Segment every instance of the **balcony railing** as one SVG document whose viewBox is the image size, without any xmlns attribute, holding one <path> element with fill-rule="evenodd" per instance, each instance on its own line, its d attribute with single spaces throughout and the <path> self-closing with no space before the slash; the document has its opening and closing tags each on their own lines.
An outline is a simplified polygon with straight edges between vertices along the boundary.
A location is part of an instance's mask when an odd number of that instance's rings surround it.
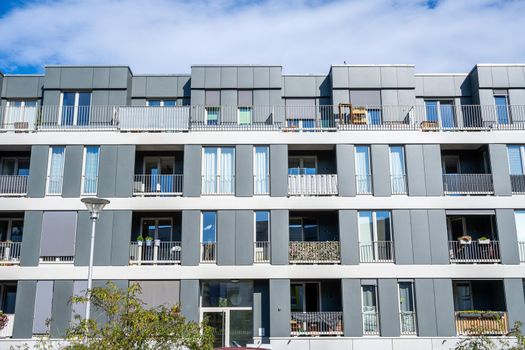
<svg viewBox="0 0 525 350">
<path fill-rule="evenodd" d="M 400 318 L 401 334 L 404 335 L 415 335 L 417 334 L 416 313 L 417 312 L 411 311 L 400 311 Z"/>
<path fill-rule="evenodd" d="M 178 241 L 139 241 L 139 242 L 130 242 L 130 265 L 142 265 L 179 264 L 181 261 L 182 244 Z"/>
<path fill-rule="evenodd" d="M 373 190 L 372 185 L 372 175 L 356 175 L 356 180 L 357 194 L 372 194 Z"/>
<path fill-rule="evenodd" d="M 306 196 L 329 195 L 338 195 L 338 183 L 336 174 L 318 174 L 316 175 L 288 175 L 288 191 L 289 195 L 302 195 Z"/>
<path fill-rule="evenodd" d="M 369 262 L 393 262 L 394 260 L 393 241 L 374 241 L 372 242 L 359 242 L 360 254 L 360 262 L 368 263 Z"/>
<path fill-rule="evenodd" d="M 96 195 L 97 191 L 98 181 L 98 176 L 85 176 L 85 174 L 82 178 L 82 194 L 85 195 Z"/>
<path fill-rule="evenodd" d="M 254 262 L 259 263 L 266 263 L 270 262 L 270 242 L 268 241 L 258 241 L 254 243 Z"/>
<path fill-rule="evenodd" d="M 470 241 L 466 242 L 460 241 L 449 241 L 449 246 L 450 262 L 455 263 L 500 263 L 500 257 L 499 242 L 490 240 L 480 240 L 478 241 Z"/>
<path fill-rule="evenodd" d="M 28 175 L 0 175 L 0 195 L 7 196 L 21 196 L 26 195 L 27 191 Z"/>
<path fill-rule="evenodd" d="M 233 195 L 235 192 L 235 176 L 219 175 L 214 175 L 210 176 L 206 175 L 202 175 L 202 195 Z"/>
<path fill-rule="evenodd" d="M 289 241 L 289 262 L 293 264 L 295 263 L 325 264 L 338 264 L 340 261 L 340 245 L 339 241 Z"/>
<path fill-rule="evenodd" d="M 0 264 L 2 265 L 19 264 L 20 258 L 21 246 L 21 242 L 0 242 Z"/>
<path fill-rule="evenodd" d="M 254 175 L 254 195 L 265 195 L 269 194 L 270 190 L 270 175 L 266 175 L 262 176 Z"/>
<path fill-rule="evenodd" d="M 494 191 L 492 174 L 443 174 L 443 178 L 444 194 L 493 194 Z"/>
<path fill-rule="evenodd" d="M 27 107 L 10 107 L 0 112 L 6 116 L 0 128 L 4 130 L 29 131 L 77 130 L 86 131 L 158 132 L 205 131 L 264 131 L 305 132 L 385 130 L 416 131 L 460 131 L 525 130 L 525 106 L 464 105 L 441 107 L 439 111 L 425 106 L 401 105 L 388 106 L 372 105 L 362 106 L 343 104 L 334 106 L 329 105 L 315 106 L 256 105 L 250 106 L 203 106 L 199 105 L 170 107 L 122 106 L 55 106 Z"/>
<path fill-rule="evenodd" d="M 363 323 L 363 334 L 366 335 L 378 335 L 380 334 L 379 327 L 379 313 L 377 312 L 364 312 L 362 313 Z"/>
<path fill-rule="evenodd" d="M 505 335 L 509 332 L 506 312 L 492 311 L 456 311 L 455 316 L 456 330 L 458 335 L 477 335 L 481 334 L 488 335 Z"/>
<path fill-rule="evenodd" d="M 47 194 L 52 195 L 60 195 L 62 192 L 63 181 L 63 177 L 61 176 L 48 176 L 47 179 Z"/>
<path fill-rule="evenodd" d="M 407 194 L 407 184 L 406 175 L 402 174 L 404 175 L 391 175 L 391 190 L 393 195 L 400 195 Z"/>
<path fill-rule="evenodd" d="M 525 241 L 519 241 L 518 244 L 520 260 L 521 262 L 525 262 Z"/>
<path fill-rule="evenodd" d="M 518 194 L 524 194 L 525 192 L 525 175 L 510 175 L 512 192 Z"/>
<path fill-rule="evenodd" d="M 0 330 L 0 338 L 8 338 L 12 337 L 13 332 L 13 328 L 15 319 L 15 314 L 7 314 L 7 323 L 4 328 Z"/>
<path fill-rule="evenodd" d="M 143 174 L 139 175 L 135 175 L 133 185 L 133 195 L 162 195 L 167 196 L 182 195 L 183 176 L 182 174 L 166 175 L 148 175 Z"/>
<path fill-rule="evenodd" d="M 343 335 L 343 317 L 342 312 L 291 312 L 291 336 L 314 336 L 331 335 L 338 336 Z"/>
<path fill-rule="evenodd" d="M 74 256 L 41 256 L 40 259 L 40 263 L 43 264 L 73 264 L 74 262 Z"/>
<path fill-rule="evenodd" d="M 202 242 L 201 245 L 201 262 L 208 262 L 212 263 L 216 261 L 216 247 L 217 247 L 215 242 Z"/>
</svg>

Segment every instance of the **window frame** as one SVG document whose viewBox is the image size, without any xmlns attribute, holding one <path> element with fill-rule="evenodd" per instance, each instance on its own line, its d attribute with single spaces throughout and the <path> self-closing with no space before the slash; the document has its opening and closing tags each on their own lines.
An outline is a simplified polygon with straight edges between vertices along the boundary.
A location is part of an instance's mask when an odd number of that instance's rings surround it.
<svg viewBox="0 0 525 350">
<path fill-rule="evenodd" d="M 211 195 L 224 194 L 223 189 L 221 185 L 221 179 L 223 170 L 221 161 L 223 148 L 228 148 L 233 150 L 232 155 L 232 177 L 231 181 L 232 187 L 232 194 L 230 195 L 235 195 L 236 189 L 235 178 L 236 180 L 236 146 L 203 146 L 201 152 L 201 172 L 202 176 L 207 176 L 204 174 L 205 166 L 205 150 L 211 148 L 216 149 L 216 171 L 214 175 L 215 179 L 213 180 L 215 184 L 215 188 L 213 192 L 208 192 L 204 193 L 203 189 L 204 187 L 204 183 L 201 178 L 201 193 L 206 196 L 207 195 Z"/>
<path fill-rule="evenodd" d="M 253 221 L 254 237 L 254 242 L 268 242 L 268 244 L 271 240 L 271 211 L 269 210 L 254 210 L 253 213 Z M 267 237 L 268 237 L 267 241 L 258 241 L 257 238 L 257 212 L 263 212 L 268 213 L 267 219 L 268 224 L 268 228 Z"/>
<path fill-rule="evenodd" d="M 321 282 L 319 281 L 292 281 L 294 282 L 290 282 L 290 290 L 292 290 L 292 286 L 295 285 L 299 285 L 303 287 L 303 294 L 302 311 L 290 311 L 293 312 L 307 312 L 306 309 L 307 302 L 306 301 L 306 285 L 309 284 L 313 284 L 317 285 L 318 296 L 317 301 L 317 305 L 318 311 L 316 312 L 323 312 L 320 310 L 323 310 L 322 305 L 322 295 Z M 291 300 L 291 296 L 290 294 L 290 298 Z"/>
<path fill-rule="evenodd" d="M 509 147 L 518 147 L 520 155 L 520 161 L 521 165 L 522 173 L 525 174 L 525 145 L 513 144 L 507 144 L 507 161 L 509 168 L 509 174 L 512 175 L 517 175 L 511 173 L 512 171 L 510 162 L 509 151 Z M 523 175 L 521 174 L 516 174 L 519 175 Z"/>
<path fill-rule="evenodd" d="M 66 147 L 64 146 L 60 146 L 56 145 L 58 146 L 50 146 L 48 152 L 48 163 L 47 167 L 46 188 L 46 196 L 60 196 L 62 195 L 63 187 L 63 180 L 65 168 L 65 163 Z M 61 177 L 61 187 L 59 192 L 55 193 L 50 192 L 51 167 L 53 154 L 53 149 L 55 148 L 62 148 L 63 150 L 63 157 Z"/>
<path fill-rule="evenodd" d="M 5 175 L 25 176 L 23 175 L 19 175 L 18 173 L 20 169 L 20 160 L 26 160 L 28 163 L 28 172 L 30 168 L 30 157 L 26 157 L 22 156 L 20 157 L 12 156 L 8 156 L 6 157 L 1 157 L 0 160 L 0 174 L 3 172 L 4 168 L 4 160 L 14 160 L 14 173 L 16 174 L 7 174 Z"/>
<path fill-rule="evenodd" d="M 173 223 L 173 218 L 171 217 L 141 217 L 140 224 L 140 234 L 145 240 L 144 231 L 143 233 L 144 225 L 144 221 L 146 220 L 150 220 L 155 221 L 155 234 L 154 240 L 158 240 L 159 238 L 158 239 L 159 224 L 160 220 L 166 220 L 170 222 L 170 228 L 171 226 L 170 234 L 170 238 L 169 242 L 173 241 L 174 228 Z"/>
<path fill-rule="evenodd" d="M 73 120 L 71 126 L 75 126 L 79 125 L 78 120 L 79 105 L 80 93 L 89 93 L 90 97 L 90 101 L 89 108 L 93 106 L 92 102 L 93 94 L 91 90 L 63 90 L 60 92 L 59 105 L 59 113 L 57 123 L 60 127 L 62 124 L 64 101 L 64 93 L 74 93 L 75 95 L 74 102 L 74 106 L 65 106 L 68 107 L 73 107 Z M 64 124 L 65 126 L 69 126 L 68 124 Z"/>
<path fill-rule="evenodd" d="M 289 163 L 291 159 L 298 159 L 299 161 L 299 168 L 290 168 L 288 164 L 288 175 L 318 175 L 318 162 L 317 155 L 311 155 L 313 156 L 307 155 L 299 155 L 297 156 L 288 156 L 288 163 Z M 310 158 L 314 160 L 315 166 L 315 174 L 308 174 L 300 173 L 302 172 L 300 171 L 305 169 L 304 164 L 305 159 L 308 159 L 306 158 Z M 289 173 L 290 169 L 299 169 L 299 174 L 291 174 Z"/>
<path fill-rule="evenodd" d="M 24 219 L 20 217 L 3 217 L 5 218 L 0 218 L 0 222 L 7 222 L 7 229 L 5 241 L 0 241 L 1 242 L 9 242 L 9 241 L 13 242 L 12 239 L 12 234 L 13 222 L 16 221 L 20 221 L 22 224 L 22 236 L 23 238 L 24 230 Z"/>
<path fill-rule="evenodd" d="M 320 235 L 320 231 L 319 218 L 315 217 L 303 216 L 293 216 L 289 218 L 289 230 L 290 228 L 290 221 L 295 219 L 299 219 L 301 222 L 301 241 L 298 242 L 305 242 L 305 236 L 304 219 L 306 219 L 315 220 L 317 229 L 316 232 L 316 238 L 317 240 L 313 242 L 319 242 Z"/>
<path fill-rule="evenodd" d="M 81 195 L 94 195 L 97 193 L 98 189 L 98 173 L 100 169 L 100 145 L 84 145 L 83 150 L 82 168 L 81 183 Z M 93 193 L 86 193 L 85 190 L 85 183 L 86 175 L 85 171 L 86 171 L 87 149 L 89 147 L 97 147 L 97 169 L 98 171 L 96 177 L 95 192 Z"/>
</svg>

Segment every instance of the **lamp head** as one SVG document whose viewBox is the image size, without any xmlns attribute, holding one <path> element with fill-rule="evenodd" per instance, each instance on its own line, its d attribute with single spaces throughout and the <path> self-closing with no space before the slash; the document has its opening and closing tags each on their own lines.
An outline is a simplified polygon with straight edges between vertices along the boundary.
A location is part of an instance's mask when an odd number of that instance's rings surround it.
<svg viewBox="0 0 525 350">
<path fill-rule="evenodd" d="M 81 203 L 82 201 L 86 206 L 91 215 L 91 219 L 97 219 L 100 213 L 106 205 L 110 203 L 110 201 L 106 199 L 95 197 L 87 197 L 81 199 Z"/>
</svg>

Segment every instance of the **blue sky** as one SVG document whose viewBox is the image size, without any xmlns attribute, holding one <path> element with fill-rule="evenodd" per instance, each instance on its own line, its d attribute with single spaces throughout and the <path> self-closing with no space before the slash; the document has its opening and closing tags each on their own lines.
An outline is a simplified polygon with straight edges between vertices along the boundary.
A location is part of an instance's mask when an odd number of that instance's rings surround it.
<svg viewBox="0 0 525 350">
<path fill-rule="evenodd" d="M 42 73 L 46 64 L 127 64 L 136 73 L 188 73 L 192 64 L 214 63 L 261 64 L 282 64 L 284 73 L 326 73 L 332 63 L 415 63 L 417 72 L 466 72 L 476 63 L 516 63 L 525 61 L 525 35 L 520 34 L 524 29 L 525 0 L 246 0 L 0 0 L 0 71 L 7 73 Z"/>
</svg>

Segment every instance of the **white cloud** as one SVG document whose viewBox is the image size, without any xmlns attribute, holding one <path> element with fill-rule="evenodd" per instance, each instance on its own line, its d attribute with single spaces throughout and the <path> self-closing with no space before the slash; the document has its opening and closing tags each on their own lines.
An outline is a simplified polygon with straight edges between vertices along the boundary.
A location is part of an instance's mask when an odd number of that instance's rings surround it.
<svg viewBox="0 0 525 350">
<path fill-rule="evenodd" d="M 281 64 L 286 73 L 326 73 L 332 63 L 414 63 L 419 72 L 467 71 L 477 62 L 514 62 L 525 61 L 525 43 L 524 26 L 525 0 L 441 0 L 436 8 L 430 10 L 422 0 L 313 1 L 299 0 L 283 1 L 273 0 L 239 4 L 233 0 L 208 1 L 160 0 L 50 0 L 17 9 L 0 18 L 0 56 L 2 69 L 31 65 L 38 67 L 47 64 L 128 64 L 135 73 L 189 73 L 191 64 L 208 63 L 232 63 Z"/>
</svg>

